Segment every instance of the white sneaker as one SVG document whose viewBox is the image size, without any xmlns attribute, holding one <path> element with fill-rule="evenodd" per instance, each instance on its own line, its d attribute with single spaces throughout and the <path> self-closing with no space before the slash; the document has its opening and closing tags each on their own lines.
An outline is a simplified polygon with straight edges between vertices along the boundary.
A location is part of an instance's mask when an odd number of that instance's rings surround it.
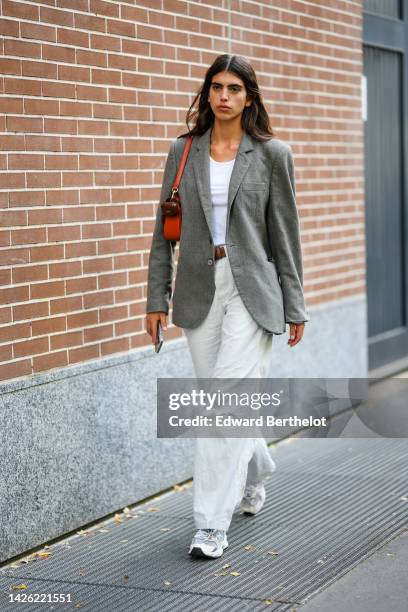
<svg viewBox="0 0 408 612">
<path fill-rule="evenodd" d="M 244 491 L 244 495 L 241 501 L 240 510 L 244 513 L 254 515 L 260 511 L 264 504 L 266 495 L 264 484 L 260 483 L 256 485 L 247 485 Z"/>
<path fill-rule="evenodd" d="M 196 531 L 189 549 L 189 554 L 195 557 L 201 557 L 218 558 L 223 554 L 223 550 L 228 547 L 228 543 L 225 531 L 212 529 L 200 529 Z"/>
</svg>

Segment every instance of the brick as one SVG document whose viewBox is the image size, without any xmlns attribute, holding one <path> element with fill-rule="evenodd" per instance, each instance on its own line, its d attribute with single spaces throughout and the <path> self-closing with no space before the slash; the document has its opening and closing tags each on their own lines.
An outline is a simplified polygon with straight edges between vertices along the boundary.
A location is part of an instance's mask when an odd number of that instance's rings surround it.
<svg viewBox="0 0 408 612">
<path fill-rule="evenodd" d="M 2 5 L 2 14 L 7 16 L 34 21 L 39 20 L 39 8 L 34 5 L 29 5 L 26 3 L 15 2 L 11 0 L 3 0 Z"/>
<path fill-rule="evenodd" d="M 128 309 L 127 305 L 119 305 L 114 307 L 102 308 L 100 310 L 100 322 L 112 321 L 116 321 L 122 319 L 128 318 Z"/>
<path fill-rule="evenodd" d="M 87 343 L 99 341 L 107 338 L 111 338 L 114 334 L 113 325 L 106 325 L 90 328 L 84 330 L 84 342 Z"/>
<path fill-rule="evenodd" d="M 75 63 L 75 49 L 70 48 L 65 46 L 52 45 L 42 44 L 42 59 L 49 60 L 55 62 Z M 60 76 L 59 78 L 64 78 Z"/>
<path fill-rule="evenodd" d="M 44 169 L 44 156 L 35 154 L 14 154 L 10 153 L 8 156 L 8 167 L 10 170 L 19 169 Z"/>
<path fill-rule="evenodd" d="M 105 34 L 101 35 L 95 34 L 91 34 L 91 44 L 92 48 L 97 49 L 103 50 L 120 52 L 121 48 L 121 43 L 120 39 L 112 36 L 108 36 Z"/>
<path fill-rule="evenodd" d="M 56 28 L 52 27 L 30 23 L 26 23 L 22 22 L 20 26 L 21 38 L 40 40 L 52 42 L 56 43 Z"/>
<path fill-rule="evenodd" d="M 27 301 L 29 298 L 29 285 L 23 285 L 7 288 L 0 288 L 0 304 L 4 305 L 9 303 L 14 304 L 14 303 Z"/>
<path fill-rule="evenodd" d="M 56 299 L 50 301 L 50 314 L 54 315 L 55 314 L 65 313 L 69 313 L 73 311 L 82 309 L 82 296 L 71 296 L 71 297 Z"/>
<path fill-rule="evenodd" d="M 75 28 L 88 30 L 93 31 L 100 31 L 105 32 L 106 22 L 105 18 L 91 15 L 75 14 Z"/>
<path fill-rule="evenodd" d="M 44 283 L 36 283 L 31 285 L 30 290 L 30 299 L 41 299 L 51 297 L 64 296 L 64 281 L 54 282 L 48 281 Z"/>
<path fill-rule="evenodd" d="M 109 342 L 102 342 L 100 347 L 102 356 L 114 353 L 118 353 L 128 351 L 130 347 L 129 338 L 120 338 L 108 341 Z"/>
<path fill-rule="evenodd" d="M 44 355 L 38 356 L 33 357 L 33 373 L 44 371 L 56 368 L 60 368 L 64 366 L 68 365 L 68 360 L 67 351 L 63 350 Z"/>
<path fill-rule="evenodd" d="M 32 335 L 35 336 L 54 333 L 64 331 L 66 328 L 66 319 L 65 315 L 60 317 L 51 317 L 38 320 L 31 323 Z"/>
<path fill-rule="evenodd" d="M 116 272 L 116 273 L 100 275 L 98 278 L 98 289 L 107 289 L 105 288 L 124 286 L 127 284 L 127 272 Z"/>
<path fill-rule="evenodd" d="M 39 243 L 44 243 L 47 239 L 47 235 L 46 228 L 42 227 L 38 228 L 17 229 L 11 231 L 11 245 L 25 245 Z"/>
<path fill-rule="evenodd" d="M 12 56 L 20 57 L 41 58 L 41 45 L 37 43 L 34 43 L 26 41 L 10 39 L 4 39 L 4 54 Z"/>
<path fill-rule="evenodd" d="M 49 278 L 59 278 L 72 277 L 77 276 L 81 274 L 81 262 L 77 261 L 65 261 L 59 263 L 49 264 Z"/>
<path fill-rule="evenodd" d="M 87 32 L 78 31 L 74 29 L 62 28 L 57 28 L 57 42 L 63 45 L 67 44 L 69 45 L 73 45 L 76 47 L 81 47 L 88 48 L 90 45 L 90 34 Z"/>
<path fill-rule="evenodd" d="M 36 77 L 41 77 L 45 79 L 58 79 L 58 68 L 56 65 L 49 62 L 38 61 L 22 60 L 21 63 L 21 72 L 23 76 Z M 45 95 L 44 89 L 46 89 L 48 85 L 45 81 L 42 85 L 43 91 L 43 95 Z"/>
<path fill-rule="evenodd" d="M 68 11 L 45 7 L 40 7 L 40 21 L 43 22 L 50 23 L 63 26 L 67 26 L 72 27 L 74 24 L 74 16 L 72 11 Z"/>
<path fill-rule="evenodd" d="M 48 352 L 49 348 L 49 342 L 48 337 L 40 337 L 18 342 L 16 342 L 13 347 L 14 358 L 30 356 Z"/>
<path fill-rule="evenodd" d="M 94 292 L 89 294 L 84 295 L 83 301 L 84 305 L 84 308 L 93 308 L 99 306 L 105 305 L 109 305 L 114 303 L 114 295 L 113 291 L 102 291 L 98 292 Z"/>
<path fill-rule="evenodd" d="M 83 294 L 88 293 L 97 289 L 97 281 L 96 277 L 85 277 L 81 278 L 77 278 L 66 281 L 66 294 L 79 293 Z"/>
<path fill-rule="evenodd" d="M 57 334 L 50 336 L 50 350 L 52 351 L 64 348 L 79 346 L 83 344 L 83 335 L 82 331 L 76 331 L 72 332 L 68 332 L 60 334 Z"/>
<path fill-rule="evenodd" d="M 28 283 L 26 282 L 44 280 L 48 278 L 48 269 L 46 265 L 35 265 L 27 266 L 21 265 L 23 266 L 14 266 L 12 272 L 12 280 L 13 284 Z"/>
<path fill-rule="evenodd" d="M 1 333 L 1 338 L 2 342 L 14 341 L 19 340 L 25 338 L 29 338 L 31 334 L 31 327 L 29 323 L 21 323 L 7 326 L 2 328 Z"/>
<path fill-rule="evenodd" d="M 30 247 L 30 254 L 31 262 L 48 261 L 58 259 L 62 259 L 64 256 L 64 249 L 63 245 L 46 245 L 48 246 L 36 247 Z"/>
<path fill-rule="evenodd" d="M 23 117 L 17 116 L 7 116 L 6 121 L 7 131 L 12 132 L 42 132 L 42 119 L 40 118 Z"/>
<path fill-rule="evenodd" d="M 10 19 L 6 19 L 0 18 L 0 34 L 4 36 L 15 37 L 19 37 L 19 21 L 14 21 Z"/>
<path fill-rule="evenodd" d="M 69 363 L 71 364 L 81 362 L 99 357 L 99 343 L 94 345 L 90 345 L 75 349 L 71 349 L 68 351 Z"/>
<path fill-rule="evenodd" d="M 4 74 L 8 74 L 21 75 L 21 60 L 14 59 L 10 58 L 0 58 L 0 66 L 1 74 L 6 75 Z M 7 104 L 8 100 L 2 100 L 2 104 Z"/>
<path fill-rule="evenodd" d="M 97 249 L 96 242 L 86 241 L 88 242 L 78 242 L 70 243 L 65 245 L 65 252 L 67 258 L 91 256 L 96 254 Z"/>
<path fill-rule="evenodd" d="M 0 364 L 0 380 L 7 381 L 30 375 L 32 372 L 30 359 L 22 359 L 17 361 L 8 363 Z"/>
<path fill-rule="evenodd" d="M 69 329 L 80 328 L 84 328 L 88 326 L 95 325 L 98 321 L 98 310 L 92 311 L 87 311 L 67 316 L 66 321 L 67 319 L 67 328 Z"/>
</svg>

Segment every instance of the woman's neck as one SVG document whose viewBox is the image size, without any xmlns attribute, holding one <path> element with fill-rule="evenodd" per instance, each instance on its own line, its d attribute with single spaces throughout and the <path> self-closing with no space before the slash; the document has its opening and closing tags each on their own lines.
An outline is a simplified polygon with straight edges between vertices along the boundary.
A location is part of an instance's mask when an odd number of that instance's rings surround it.
<svg viewBox="0 0 408 612">
<path fill-rule="evenodd" d="M 219 122 L 215 120 L 211 133 L 210 148 L 210 156 L 216 161 L 228 161 L 235 157 L 240 144 L 243 132 L 240 122 L 240 117 L 239 120 L 235 125 L 228 122 Z"/>
<path fill-rule="evenodd" d="M 211 144 L 224 148 L 236 148 L 233 146 L 241 141 L 243 131 L 241 125 L 241 118 L 237 116 L 237 120 L 232 122 L 219 121 L 215 118 L 214 124 L 211 133 Z"/>
</svg>

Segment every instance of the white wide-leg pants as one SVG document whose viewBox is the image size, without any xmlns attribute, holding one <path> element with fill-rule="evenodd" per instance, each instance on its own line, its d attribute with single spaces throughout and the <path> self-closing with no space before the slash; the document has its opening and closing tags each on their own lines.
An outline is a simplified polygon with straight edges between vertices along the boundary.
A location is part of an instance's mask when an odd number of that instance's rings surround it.
<svg viewBox="0 0 408 612">
<path fill-rule="evenodd" d="M 215 261 L 215 296 L 207 317 L 197 328 L 183 328 L 192 358 L 196 376 L 200 378 L 259 378 L 267 375 L 272 345 L 272 334 L 267 334 L 254 320 L 246 308 L 237 290 L 227 254 L 224 258 Z M 276 466 L 270 455 L 264 438 L 196 438 L 195 444 L 193 480 L 193 505 L 195 528 L 200 529 L 210 528 L 228 530 L 235 507 L 240 503 L 246 484 L 253 484 L 270 478 Z"/>
</svg>

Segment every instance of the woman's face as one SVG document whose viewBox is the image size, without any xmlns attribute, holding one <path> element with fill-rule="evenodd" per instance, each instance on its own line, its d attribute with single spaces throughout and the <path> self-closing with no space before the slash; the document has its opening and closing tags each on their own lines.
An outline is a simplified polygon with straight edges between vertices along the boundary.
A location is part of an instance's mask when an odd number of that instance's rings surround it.
<svg viewBox="0 0 408 612">
<path fill-rule="evenodd" d="M 243 81 L 233 73 L 224 71 L 216 74 L 212 78 L 208 96 L 208 100 L 212 110 L 216 118 L 223 121 L 229 121 L 241 115 L 246 106 L 250 106 L 251 102 L 247 97 L 247 92 Z"/>
</svg>

